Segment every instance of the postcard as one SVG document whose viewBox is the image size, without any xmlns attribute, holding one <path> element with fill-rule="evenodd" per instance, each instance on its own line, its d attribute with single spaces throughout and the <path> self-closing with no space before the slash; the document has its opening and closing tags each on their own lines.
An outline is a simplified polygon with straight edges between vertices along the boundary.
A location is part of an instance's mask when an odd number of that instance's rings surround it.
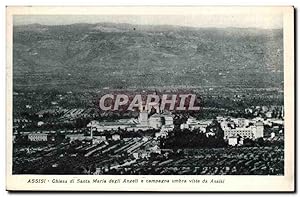
<svg viewBox="0 0 300 197">
<path fill-rule="evenodd" d="M 259 7 L 231 6 L 122 6 L 101 7 L 89 6 L 65 7 L 53 6 L 7 6 L 7 37 L 6 148 L 6 189 L 10 191 L 137 191 L 170 192 L 182 191 L 195 192 L 295 192 L 295 160 L 294 23 L 294 8 L 290 6 Z"/>
</svg>

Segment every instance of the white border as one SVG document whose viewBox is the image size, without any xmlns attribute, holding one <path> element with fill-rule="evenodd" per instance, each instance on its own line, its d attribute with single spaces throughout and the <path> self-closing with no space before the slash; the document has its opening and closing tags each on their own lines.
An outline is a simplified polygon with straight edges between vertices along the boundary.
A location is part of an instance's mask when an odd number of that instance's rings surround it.
<svg viewBox="0 0 300 197">
<path fill-rule="evenodd" d="M 17 5 L 21 4 L 34 5 L 88 5 L 86 4 L 95 5 L 138 5 L 148 5 L 152 4 L 157 5 L 195 5 L 195 4 L 199 5 L 200 3 L 203 5 L 224 5 L 225 2 L 220 0 L 218 1 L 213 0 L 211 1 L 200 1 L 202 2 L 188 0 L 184 1 L 165 1 L 159 0 L 161 1 L 154 0 L 149 2 L 145 1 L 129 1 L 113 0 L 102 2 L 104 1 L 79 0 L 75 0 L 67 2 L 60 0 L 52 0 L 41 1 L 33 0 L 25 2 L 21 0 L 12 0 L 10 1 L 1 1 L 0 3 L 2 6 L 0 10 L 2 14 L 1 27 L 2 27 L 0 31 L 2 34 L 1 45 L 2 43 L 1 53 L 2 57 L 1 55 L 2 65 L 6 65 L 5 64 L 5 24 L 4 9 L 5 11 L 4 5 Z M 226 5 L 239 5 L 242 3 L 244 5 L 296 5 L 298 7 L 300 1 L 291 1 L 289 0 L 285 1 L 281 0 L 265 1 L 264 0 L 252 1 L 247 0 L 242 2 L 240 1 L 226 1 Z M 6 95 L 5 94 L 5 85 L 4 81 L 5 77 L 5 67 L 1 66 L 1 72 L 2 76 L 1 78 L 3 83 L 0 84 L 1 90 L 4 90 L 2 95 Z M 5 120 L 5 111 L 1 115 L 1 125 L 4 131 Z M 5 97 L 3 96 L 1 101 L 1 106 L 3 110 L 5 107 L 4 103 Z M 1 150 L 4 156 L 5 152 L 5 143 L 2 143 L 2 148 Z M 4 161 L 0 164 L 2 164 L 2 169 L 4 169 Z M 3 184 L 0 184 L 4 187 L 4 183 L 3 183 L 4 179 L 1 179 Z M 2 134 L 2 139 L 4 139 L 4 132 Z"/>
</svg>

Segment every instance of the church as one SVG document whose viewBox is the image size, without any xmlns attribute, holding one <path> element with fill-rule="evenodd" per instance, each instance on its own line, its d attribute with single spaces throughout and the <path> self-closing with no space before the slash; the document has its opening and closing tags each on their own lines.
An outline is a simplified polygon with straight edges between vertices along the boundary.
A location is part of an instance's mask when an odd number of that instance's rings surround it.
<svg viewBox="0 0 300 197">
<path fill-rule="evenodd" d="M 137 119 L 133 118 L 129 119 L 120 119 L 116 121 L 112 121 L 108 122 L 105 121 L 101 122 L 94 120 L 90 122 L 86 127 L 90 128 L 91 134 L 93 130 L 94 131 L 102 132 L 105 131 L 116 131 L 120 129 L 130 131 L 136 131 L 141 130 L 143 131 L 151 129 L 160 129 L 164 131 L 168 131 L 173 130 L 174 126 L 173 119 L 173 115 L 169 112 L 160 110 L 159 105 L 154 104 L 148 105 L 150 104 L 143 105 L 141 104 L 139 108 L 139 115 Z"/>
</svg>

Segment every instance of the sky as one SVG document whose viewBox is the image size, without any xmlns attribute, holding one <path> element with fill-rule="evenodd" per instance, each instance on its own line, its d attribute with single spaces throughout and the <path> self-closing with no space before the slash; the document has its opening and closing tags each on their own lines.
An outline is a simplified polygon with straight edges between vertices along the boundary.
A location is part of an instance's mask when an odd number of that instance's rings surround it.
<svg viewBox="0 0 300 197">
<path fill-rule="evenodd" d="M 18 15 L 14 17 L 14 25 L 23 25 L 37 23 L 45 25 L 62 25 L 78 23 L 99 23 L 103 22 L 120 23 L 127 23 L 141 25 L 173 25 L 195 27 L 211 27 L 224 28 L 228 27 L 249 28 L 253 28 L 276 29 L 282 28 L 283 24 L 283 19 L 282 15 L 70 15 Z"/>
</svg>

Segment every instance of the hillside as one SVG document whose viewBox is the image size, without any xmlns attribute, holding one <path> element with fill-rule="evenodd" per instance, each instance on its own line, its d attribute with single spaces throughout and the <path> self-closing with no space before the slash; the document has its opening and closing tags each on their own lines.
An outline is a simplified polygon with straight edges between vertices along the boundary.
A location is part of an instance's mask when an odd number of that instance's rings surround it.
<svg viewBox="0 0 300 197">
<path fill-rule="evenodd" d="M 214 28 L 195 28 L 171 26 L 147 26 L 123 24 L 100 23 L 102 24 L 79 24 L 55 26 L 50 26 L 35 24 L 24 26 L 14 26 L 13 43 L 14 89 L 47 89 L 74 90 L 101 89 L 105 88 L 116 89 L 158 87 L 183 87 L 187 86 L 200 87 L 215 87 L 282 88 L 283 74 L 283 45 L 282 30 L 245 29 L 233 28 L 218 29 Z"/>
</svg>

